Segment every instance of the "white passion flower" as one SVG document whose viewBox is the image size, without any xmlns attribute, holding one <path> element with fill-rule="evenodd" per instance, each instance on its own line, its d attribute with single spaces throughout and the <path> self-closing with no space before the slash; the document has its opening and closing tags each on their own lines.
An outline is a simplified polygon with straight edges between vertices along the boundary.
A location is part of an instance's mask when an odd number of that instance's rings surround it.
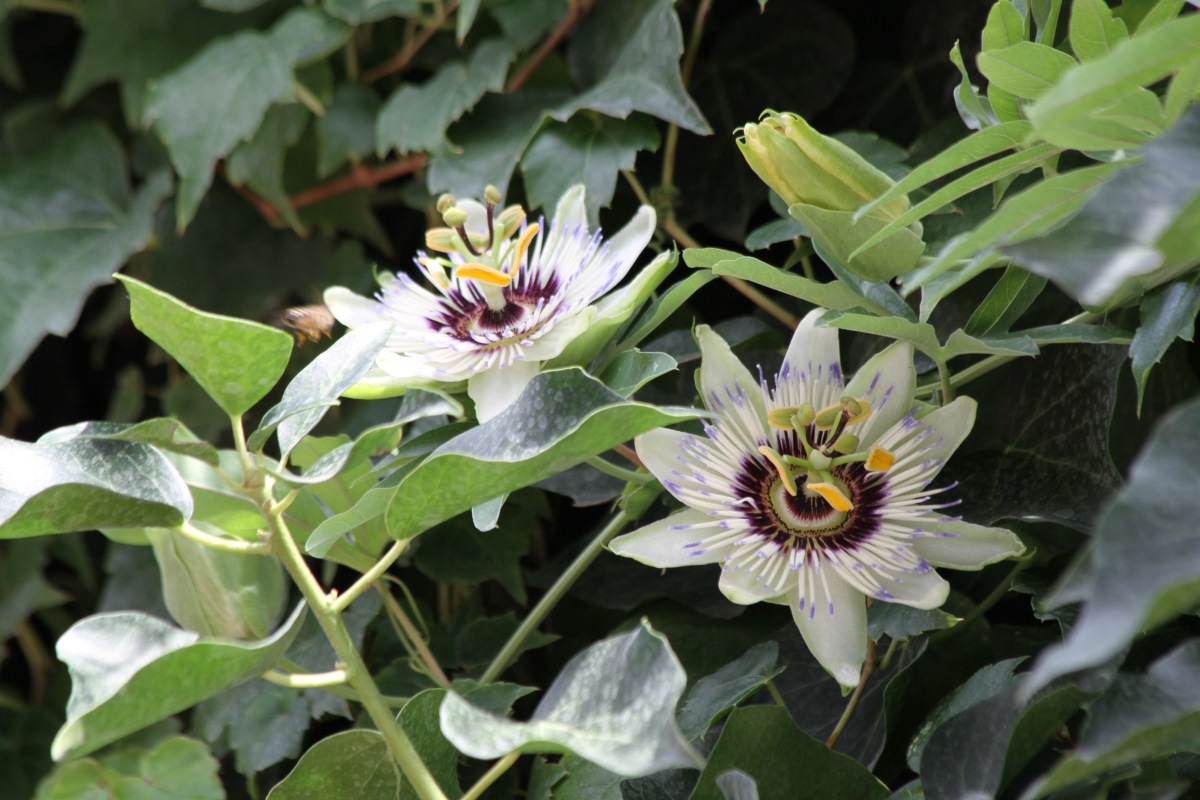
<svg viewBox="0 0 1200 800">
<path fill-rule="evenodd" d="M 393 333 L 367 382 L 350 396 L 373 397 L 399 394 L 407 387 L 465 383 L 480 422 L 488 421 L 513 402 L 545 362 L 558 357 L 581 335 L 616 328 L 664 277 L 674 261 L 665 253 L 624 289 L 600 300 L 623 279 L 648 244 L 657 224 L 654 209 L 644 205 L 624 228 L 606 240 L 587 223 L 583 185 L 575 185 L 563 195 L 548 226 L 541 220 L 529 223 L 519 205 L 498 211 L 500 193 L 490 186 L 485 193 L 486 204 L 443 196 L 437 205 L 447 227 L 428 230 L 425 243 L 432 255 L 422 251 L 415 260 L 430 289 L 406 274 L 385 275 L 375 299 L 365 298 L 339 286 L 326 290 L 325 301 L 336 319 L 350 328 L 381 320 L 393 323 Z"/>
<path fill-rule="evenodd" d="M 704 437 L 660 428 L 636 438 L 636 451 L 648 468 L 688 508 L 612 541 L 611 551 L 659 568 L 714 563 L 723 564 L 718 587 L 733 603 L 786 602 L 807 645 L 821 665 L 844 687 L 857 686 L 867 647 L 867 598 L 925 609 L 938 608 L 947 598 L 948 584 L 932 567 L 973 570 L 1023 552 L 1023 545 L 1011 531 L 967 523 L 940 510 L 956 504 L 935 502 L 932 481 L 972 428 L 977 404 L 965 396 L 922 416 L 914 403 L 915 374 L 910 344 L 895 343 L 868 361 L 847 385 L 843 381 L 836 330 L 815 327 L 821 309 L 808 314 L 796 330 L 773 388 L 753 379 L 722 339 L 705 326 L 696 328 L 702 356 L 699 380 L 703 401 L 712 415 Z"/>
</svg>

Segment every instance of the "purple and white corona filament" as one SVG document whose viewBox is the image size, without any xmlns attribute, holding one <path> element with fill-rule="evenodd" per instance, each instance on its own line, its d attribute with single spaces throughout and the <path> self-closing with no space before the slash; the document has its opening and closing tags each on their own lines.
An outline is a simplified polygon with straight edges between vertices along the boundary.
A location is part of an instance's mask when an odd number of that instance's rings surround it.
<svg viewBox="0 0 1200 800">
<path fill-rule="evenodd" d="M 1008 530 L 970 524 L 941 512 L 954 503 L 940 502 L 932 482 L 974 424 L 975 402 L 966 396 L 922 415 L 914 403 L 915 375 L 910 344 L 895 343 L 867 362 L 847 384 L 841 369 L 836 329 L 816 328 L 820 308 L 806 316 L 797 329 L 773 386 L 754 378 L 711 329 L 699 325 L 701 398 L 712 415 L 703 437 L 659 428 L 636 439 L 638 457 L 686 509 L 612 541 L 611 551 L 657 567 L 722 563 L 719 587 L 731 601 L 743 604 L 765 601 L 787 604 L 814 657 L 844 686 L 856 686 L 867 650 L 866 598 L 931 610 L 943 604 L 949 585 L 932 567 L 972 569 L 1022 553 L 1024 545 Z"/>
<path fill-rule="evenodd" d="M 653 209 L 644 205 L 624 229 L 606 239 L 587 223 L 583 186 L 575 186 L 562 197 L 550 222 L 528 222 L 518 205 L 498 211 L 499 193 L 489 187 L 485 204 L 445 197 L 438 204 L 447 227 L 429 230 L 426 237 L 427 250 L 416 258 L 417 267 L 428 286 L 405 274 L 384 276 L 375 299 L 361 297 L 340 286 L 326 290 L 325 301 L 336 318 L 349 327 L 385 320 L 394 326 L 389 342 L 377 361 L 376 380 L 390 389 L 466 382 L 480 421 L 487 421 L 512 403 L 545 362 L 558 356 L 606 313 L 629 313 L 641 298 L 609 297 L 606 307 L 597 303 L 624 278 L 651 238 L 657 222 Z M 634 289 L 649 293 L 643 282 Z"/>
</svg>

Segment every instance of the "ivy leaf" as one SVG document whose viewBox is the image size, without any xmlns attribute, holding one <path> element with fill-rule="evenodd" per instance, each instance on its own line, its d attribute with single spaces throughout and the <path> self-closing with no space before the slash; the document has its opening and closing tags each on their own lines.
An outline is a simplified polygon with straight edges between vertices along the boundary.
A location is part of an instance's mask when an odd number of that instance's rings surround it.
<svg viewBox="0 0 1200 800">
<path fill-rule="evenodd" d="M 94 123 L 82 123 L 65 128 L 35 151 L 0 158 L 0 234 L 6 242 L 0 253 L 0 385 L 5 385 L 47 332 L 65 337 L 75 324 L 85 299 L 95 287 L 109 282 L 111 274 L 144 247 L 153 229 L 154 214 L 170 190 L 169 176 L 156 171 L 134 194 L 129 189 L 126 160 L 121 146 L 106 129 Z"/>
<path fill-rule="evenodd" d="M 327 13 L 352 25 L 358 26 L 395 16 L 412 17 L 420 12 L 419 0 L 322 0 L 322 5 Z"/>
<path fill-rule="evenodd" d="M 376 126 L 376 147 L 381 157 L 394 147 L 401 155 L 415 151 L 455 149 L 446 136 L 447 128 L 475 105 L 488 92 L 498 92 L 503 86 L 507 70 L 516 54 L 502 38 L 484 40 L 475 50 L 467 63 L 450 62 L 441 67 L 435 75 L 421 86 L 405 85 L 398 89 L 384 104 L 379 113 Z"/>
<path fill-rule="evenodd" d="M 1200 404 L 1193 401 L 1168 414 L 1130 468 L 1128 483 L 1102 512 L 1090 547 L 1076 559 L 1082 570 L 1068 570 L 1073 579 L 1061 585 L 1042 604 L 1048 608 L 1083 600 L 1083 611 L 1064 644 L 1046 649 L 1038 660 L 1023 690 L 1032 692 L 1060 676 L 1095 666 L 1120 653 L 1137 635 L 1195 607 L 1200 598 L 1200 547 L 1195 536 L 1194 520 L 1200 517 L 1200 496 L 1195 490 L 1200 478 Z"/>
<path fill-rule="evenodd" d="M 639 113 L 625 120 L 576 114 L 565 123 L 552 123 L 544 127 L 530 145 L 521 161 L 521 167 L 530 202 L 535 207 L 551 208 L 572 184 L 582 183 L 588 188 L 585 197 L 589 222 L 593 225 L 598 224 L 599 208 L 608 206 L 613 196 L 619 171 L 633 169 L 637 153 L 641 150 L 657 150 L 659 145 L 658 130 L 652 119 Z"/>
<path fill-rule="evenodd" d="M 207 699 L 223 689 L 262 672 L 282 656 L 299 629 L 305 605 L 299 604 L 289 620 L 273 635 L 256 643 L 204 638 L 138 612 L 121 612 L 93 615 L 74 624 L 59 639 L 55 651 L 70 671 L 73 688 L 67 707 L 67 720 L 56 737 L 51 752 L 56 760 L 79 757 Z"/>
<path fill-rule="evenodd" d="M 483 501 L 536 482 L 628 440 L 647 430 L 691 418 L 692 410 L 653 406 L 624 400 L 578 368 L 569 368 L 539 373 L 514 404 L 492 420 L 451 439 L 405 476 L 399 483 L 387 511 L 387 528 L 394 538 L 408 538 Z"/>
<path fill-rule="evenodd" d="M 6 546 L 4 556 L 0 564 L 0 610 L 0 639 L 6 640 L 13 635 L 19 625 L 26 620 L 36 611 L 61 605 L 67 602 L 68 597 L 45 580 L 45 576 L 49 558 L 47 551 L 50 541 L 46 539 L 31 539 L 12 542 Z"/>
<path fill-rule="evenodd" d="M 64 83 L 60 99 L 64 105 L 75 104 L 89 89 L 109 81 L 119 82 L 126 122 L 134 127 L 142 122 L 148 83 L 181 65 L 212 40 L 236 31 L 246 25 L 246 20 L 204 8 L 192 0 L 158 0 L 152 3 L 131 4 L 124 0 L 90 0 L 80 10 L 79 22 L 83 30 L 83 40 Z"/>
<path fill-rule="evenodd" d="M 147 102 L 145 122 L 152 123 L 166 146 L 181 180 L 176 202 L 176 225 L 181 232 L 195 215 L 199 202 L 209 187 L 217 160 L 229 154 L 243 139 L 248 139 L 260 126 L 271 103 L 293 103 L 293 68 L 322 54 L 348 37 L 351 29 L 314 10 L 300 8 L 286 15 L 266 34 L 246 30 L 212 42 L 184 65 L 164 76 L 153 85 Z"/>
<path fill-rule="evenodd" d="M 1152 367 L 1160 361 L 1174 340 L 1178 338 L 1189 342 L 1193 341 L 1196 315 L 1200 310 L 1200 274 L 1159 288 L 1147 295 L 1141 306 L 1141 324 L 1134 336 L 1130 349 L 1131 364 L 1138 391 L 1138 409 L 1140 414 L 1147 379 Z"/>
<path fill-rule="evenodd" d="M 680 729 L 688 740 L 693 741 L 702 735 L 728 711 L 759 689 L 768 681 L 783 671 L 783 667 L 777 667 L 778 645 L 772 641 L 758 643 L 741 656 L 715 672 L 699 679 L 687 694 L 678 714 Z"/>
<path fill-rule="evenodd" d="M 202 312 L 133 278 L 118 276 L 130 293 L 132 319 L 136 327 L 171 354 L 231 418 L 240 416 L 264 396 L 275 385 L 290 359 L 293 343 L 292 337 L 280 330 L 249 321 Z"/>
<path fill-rule="evenodd" d="M 71 798 L 136 798 L 140 800 L 171 800 L 182 797 L 198 800 L 224 800 L 226 795 L 220 779 L 220 765 L 204 743 L 181 736 L 174 736 L 159 742 L 152 750 L 141 752 L 133 748 L 118 750 L 107 755 L 103 761 L 86 759 L 65 764 L 54 771 L 39 788 L 37 796 L 41 800 L 67 800 Z"/>
<path fill-rule="evenodd" d="M 1108 452 L 1108 431 L 1116 397 L 1117 374 L 1125 358 L 1125 348 L 1117 345 L 1064 345 L 1044 350 L 1039 358 L 1008 367 L 998 378 L 971 390 L 980 401 L 973 451 L 949 463 L 949 474 L 960 481 L 959 495 L 969 518 L 986 525 L 1005 517 L 1052 520 L 1084 530 L 1106 497 L 1119 485 L 1119 478 Z"/>
<path fill-rule="evenodd" d="M 0 538 L 13 538 L 105 528 L 142 527 L 175 527 L 191 516 L 193 509 L 192 498 L 181 477 L 162 454 L 149 445 L 122 441 L 86 438 L 46 444 L 31 444 L 0 437 Z"/>
<path fill-rule="evenodd" d="M 40 444 L 57 444 L 76 439 L 107 439 L 142 443 L 152 445 L 159 450 L 176 453 L 198 459 L 212 466 L 218 466 L 218 452 L 211 444 L 199 440 L 178 420 L 171 418 L 154 418 L 134 424 L 116 423 L 101 421 L 86 422 L 54 430 L 38 439 Z"/>
<path fill-rule="evenodd" d="M 414 560 L 416 568 L 435 581 L 447 583 L 458 581 L 476 583 L 490 579 L 497 579 L 520 604 L 525 605 L 527 598 L 519 560 L 529 552 L 531 531 L 535 523 L 533 515 L 525 507 L 510 502 L 503 513 L 498 529 L 481 532 L 465 519 L 452 520 L 427 532 L 422 538 L 422 544 Z"/>
<path fill-rule="evenodd" d="M 695 767 L 699 759 L 682 738 L 673 713 L 686 684 L 686 675 L 664 637 L 643 621 L 635 630 L 596 643 L 574 657 L 554 681 L 528 723 L 520 723 L 478 709 L 456 694 L 448 694 L 441 708 L 442 732 L 457 749 L 474 758 L 498 758 L 513 751 L 574 753 L 604 769 L 628 777 L 637 777 L 673 767 Z"/>
<path fill-rule="evenodd" d="M 864 800 L 882 800 L 888 796 L 887 789 L 861 764 L 849 757 L 832 751 L 797 728 L 786 709 L 771 705 L 735 709 L 729 716 L 692 796 L 693 800 L 723 800 L 724 795 L 717 784 L 718 778 L 736 767 L 756 782 L 760 794 L 765 797 L 791 797 L 799 786 L 812 797 L 852 797 Z"/>
<path fill-rule="evenodd" d="M 569 53 L 569 64 L 576 83 L 589 88 L 556 109 L 551 116 L 565 123 L 578 109 L 588 109 L 623 119 L 635 111 L 649 114 L 701 135 L 712 133 L 710 127 L 684 88 L 680 74 L 679 59 L 683 52 L 683 41 L 680 23 L 671 0 L 612 0 L 596 6 L 574 32 Z"/>
<path fill-rule="evenodd" d="M 373 90 L 364 85 L 356 83 L 340 84 L 335 91 L 332 103 L 326 108 L 326 112 L 317 122 L 319 149 L 317 163 L 317 174 L 321 179 L 329 176 L 351 157 L 363 158 L 376 151 L 375 128 L 380 105 L 380 100 Z"/>
<path fill-rule="evenodd" d="M 301 222 L 290 202 L 284 183 L 284 160 L 289 148 L 296 144 L 307 126 L 309 115 L 307 109 L 298 105 L 276 106 L 269 108 L 260 126 L 250 139 L 237 145 L 226 161 L 226 174 L 232 184 L 247 186 L 267 200 L 294 229 L 303 234 Z"/>
</svg>

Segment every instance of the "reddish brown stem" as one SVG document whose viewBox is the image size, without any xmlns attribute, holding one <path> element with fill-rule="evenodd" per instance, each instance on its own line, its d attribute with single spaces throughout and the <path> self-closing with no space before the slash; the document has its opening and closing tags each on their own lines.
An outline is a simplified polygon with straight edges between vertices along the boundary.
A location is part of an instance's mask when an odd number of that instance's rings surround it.
<svg viewBox="0 0 1200 800">
<path fill-rule="evenodd" d="M 370 188 L 382 183 L 411 173 L 425 167 L 426 155 L 418 153 L 397 161 L 372 167 L 356 166 L 349 174 L 303 191 L 289 197 L 290 205 L 296 210 L 316 203 L 336 195 L 362 188 Z"/>
<path fill-rule="evenodd" d="M 631 462 L 639 469 L 647 469 L 645 465 L 637 455 L 635 451 L 627 445 L 621 443 L 613 449 Z"/>
<path fill-rule="evenodd" d="M 517 74 L 510 79 L 503 90 L 507 93 L 513 93 L 524 85 L 542 62 L 558 45 L 578 22 L 587 14 L 591 7 L 593 0 L 577 0 L 572 3 L 567 14 L 524 64 Z"/>
<path fill-rule="evenodd" d="M 459 4 L 459 0 L 451 0 L 442 9 L 402 50 L 389 60 L 363 73 L 362 80 L 369 83 L 404 69 L 411 61 L 419 51 L 440 28 Z"/>
</svg>

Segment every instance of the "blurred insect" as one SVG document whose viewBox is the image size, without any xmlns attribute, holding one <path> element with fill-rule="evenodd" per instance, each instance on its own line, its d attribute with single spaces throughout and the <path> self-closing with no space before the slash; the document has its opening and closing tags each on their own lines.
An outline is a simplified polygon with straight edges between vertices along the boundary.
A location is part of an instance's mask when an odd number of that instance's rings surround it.
<svg viewBox="0 0 1200 800">
<path fill-rule="evenodd" d="M 271 320 L 272 326 L 291 332 L 296 336 L 298 345 L 302 346 L 309 341 L 317 342 L 326 336 L 330 336 L 335 320 L 328 308 L 322 304 L 286 308 L 274 314 Z"/>
</svg>

